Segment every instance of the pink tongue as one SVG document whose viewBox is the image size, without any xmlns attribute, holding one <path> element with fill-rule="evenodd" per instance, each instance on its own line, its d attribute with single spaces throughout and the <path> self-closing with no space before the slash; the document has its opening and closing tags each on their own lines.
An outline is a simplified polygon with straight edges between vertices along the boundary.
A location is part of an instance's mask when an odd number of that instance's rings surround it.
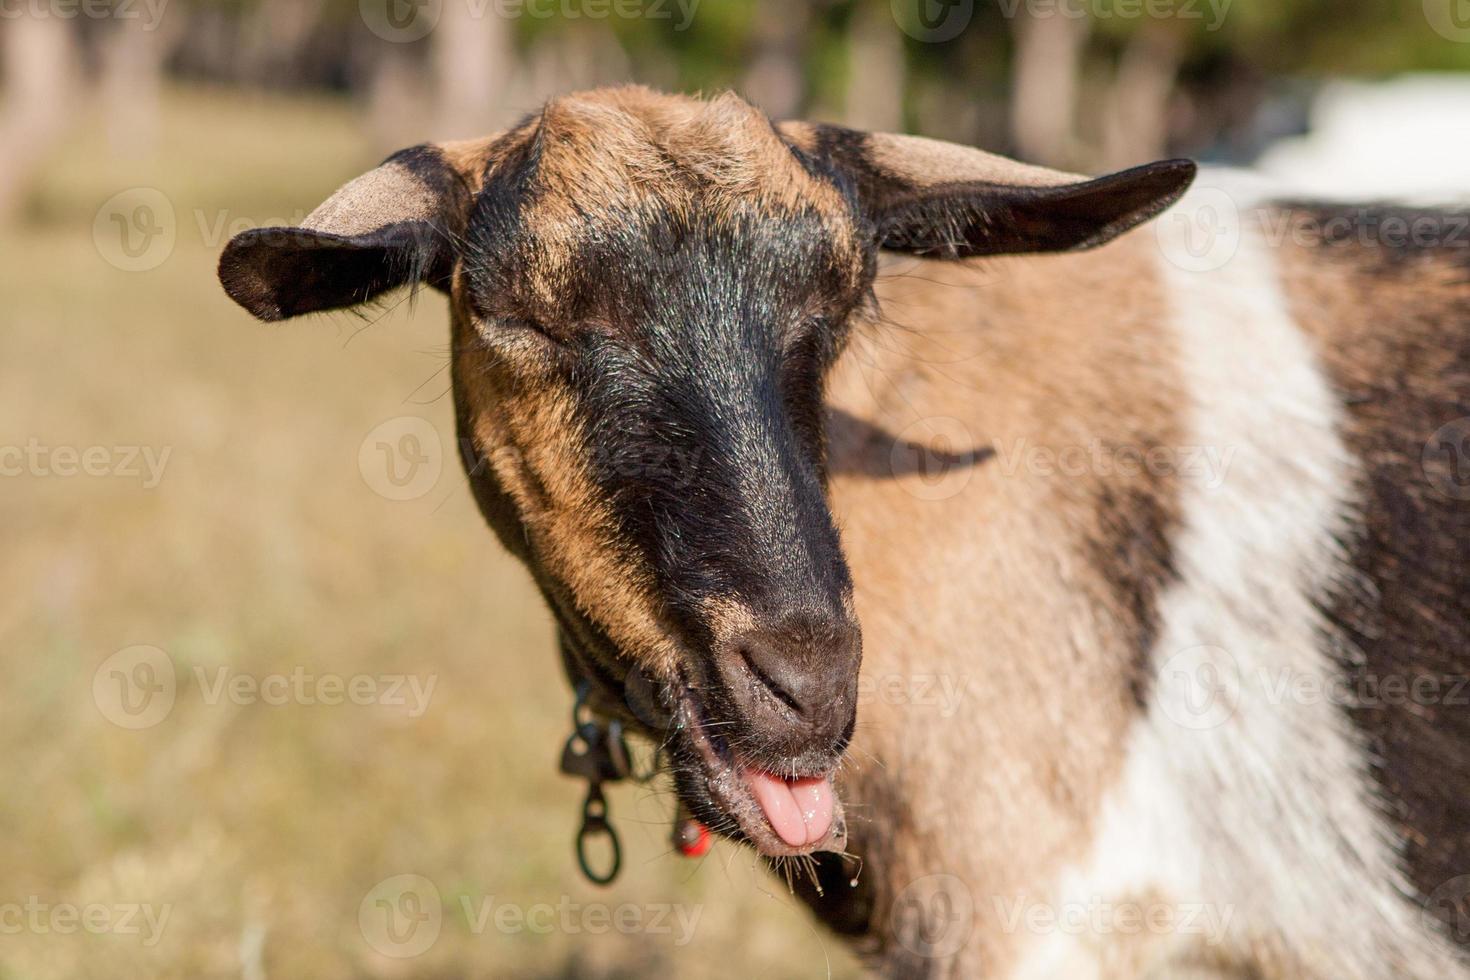
<svg viewBox="0 0 1470 980">
<path fill-rule="evenodd" d="M 743 776 L 770 825 L 787 845 L 797 847 L 817 842 L 827 834 L 833 819 L 833 793 L 829 781 L 823 777 L 786 780 L 759 770 L 744 770 Z"/>
</svg>

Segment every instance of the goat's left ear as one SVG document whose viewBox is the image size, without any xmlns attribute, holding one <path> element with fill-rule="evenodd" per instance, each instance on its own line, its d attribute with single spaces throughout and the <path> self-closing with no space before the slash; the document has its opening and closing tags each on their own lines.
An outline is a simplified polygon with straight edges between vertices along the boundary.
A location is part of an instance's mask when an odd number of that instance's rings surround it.
<svg viewBox="0 0 1470 980">
<path fill-rule="evenodd" d="M 234 236 L 220 257 L 218 275 L 228 295 L 260 320 L 275 321 L 307 313 L 362 304 L 397 286 L 422 283 L 443 288 L 452 272 L 456 241 L 462 233 L 474 184 L 479 180 L 487 140 L 470 144 L 428 144 L 397 152 L 375 169 L 346 184 L 308 216 L 299 227 L 254 228 Z"/>
<path fill-rule="evenodd" d="M 781 132 L 801 151 L 822 164 L 844 173 L 852 183 L 862 208 L 875 225 L 883 248 L 942 258 L 1080 250 L 1098 246 L 1164 211 L 1181 197 L 1196 176 L 1196 164 L 1187 160 L 1167 160 L 1092 179 L 1028 165 L 963 146 L 922 137 L 868 133 L 827 125 L 792 122 L 779 124 Z"/>
</svg>

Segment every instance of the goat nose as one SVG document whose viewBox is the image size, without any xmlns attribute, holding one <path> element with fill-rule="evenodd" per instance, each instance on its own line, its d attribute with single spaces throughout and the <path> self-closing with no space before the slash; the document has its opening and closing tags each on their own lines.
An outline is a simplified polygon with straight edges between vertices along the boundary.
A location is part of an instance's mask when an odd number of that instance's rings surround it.
<svg viewBox="0 0 1470 980">
<path fill-rule="evenodd" d="M 774 728 L 801 731 L 807 737 L 838 737 L 849 721 L 854 707 L 861 645 L 855 625 L 806 622 L 746 631 L 725 641 L 715 655 L 728 692 L 750 720 Z"/>
<path fill-rule="evenodd" d="M 770 694 L 800 716 L 809 717 L 828 700 L 834 672 L 828 665 L 799 664 L 790 650 L 783 650 L 767 639 L 751 637 L 738 645 L 748 674 Z"/>
</svg>

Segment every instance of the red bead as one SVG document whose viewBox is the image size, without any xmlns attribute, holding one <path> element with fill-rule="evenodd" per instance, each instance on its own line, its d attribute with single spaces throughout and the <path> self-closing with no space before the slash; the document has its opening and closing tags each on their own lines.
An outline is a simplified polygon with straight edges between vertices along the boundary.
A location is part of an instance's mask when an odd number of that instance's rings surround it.
<svg viewBox="0 0 1470 980">
<path fill-rule="evenodd" d="M 692 858 L 702 857 L 709 851 L 712 841 L 710 833 L 704 825 L 690 819 L 685 826 L 681 827 L 677 844 L 679 850 L 684 856 Z"/>
</svg>

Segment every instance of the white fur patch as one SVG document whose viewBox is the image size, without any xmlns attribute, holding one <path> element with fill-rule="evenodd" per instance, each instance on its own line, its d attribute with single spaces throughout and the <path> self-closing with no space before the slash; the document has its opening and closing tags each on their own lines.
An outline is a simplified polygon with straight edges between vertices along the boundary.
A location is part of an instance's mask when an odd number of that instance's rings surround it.
<svg viewBox="0 0 1470 980">
<path fill-rule="evenodd" d="M 1054 904 L 1161 900 L 1175 909 L 1196 909 L 1196 923 L 1122 938 L 1106 929 L 1045 941 L 1034 950 L 1022 976 L 1084 978 L 1199 975 L 1331 978 L 1447 978 L 1467 975 L 1429 929 L 1399 870 L 1387 827 L 1375 808 L 1365 752 L 1338 699 L 1324 695 L 1339 672 L 1323 648 L 1324 621 L 1311 598 L 1347 568 L 1339 542 L 1351 518 L 1353 461 L 1338 435 L 1340 408 L 1306 339 L 1290 318 L 1271 252 L 1249 210 L 1258 198 L 1233 175 L 1205 172 L 1184 202 L 1158 220 L 1160 263 L 1189 392 L 1188 442 L 1213 448 L 1232 463 L 1219 485 L 1183 476 L 1182 522 L 1173 547 L 1179 580 L 1161 594 L 1150 706 L 1132 733 L 1122 779 L 1106 805 L 1090 860 L 1062 876 L 1051 899 Z"/>
</svg>

